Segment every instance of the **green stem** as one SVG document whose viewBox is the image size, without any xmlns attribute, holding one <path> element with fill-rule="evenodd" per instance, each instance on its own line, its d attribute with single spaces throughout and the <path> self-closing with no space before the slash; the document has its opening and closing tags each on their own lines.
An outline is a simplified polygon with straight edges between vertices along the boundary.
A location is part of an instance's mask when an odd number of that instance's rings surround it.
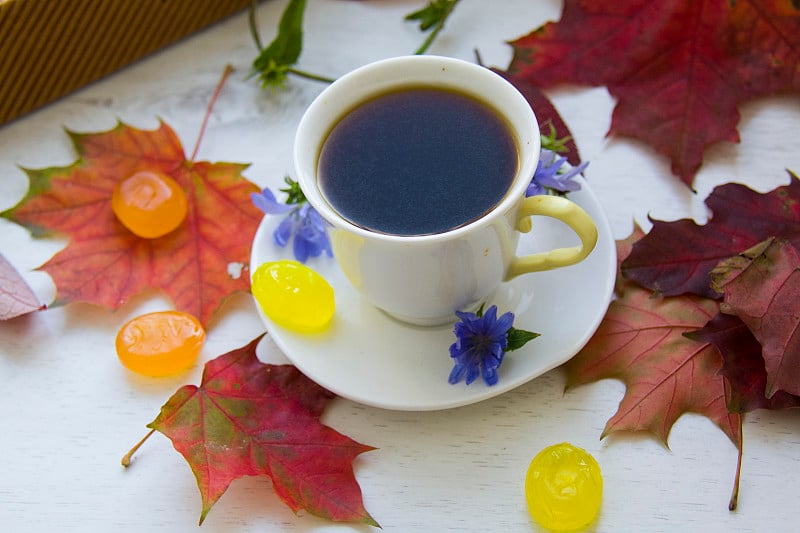
<svg viewBox="0 0 800 533">
<path fill-rule="evenodd" d="M 334 83 L 335 79 L 311 73 L 291 67 L 287 69 L 287 72 L 300 77 L 311 80 L 326 83 Z"/>
<path fill-rule="evenodd" d="M 459 0 L 455 0 L 449 5 L 448 9 L 422 44 L 414 53 L 416 55 L 422 55 L 426 52 L 443 28 L 446 22 Z"/>
<path fill-rule="evenodd" d="M 258 0 L 252 0 L 250 6 L 248 15 L 249 27 L 251 35 L 259 51 L 263 51 L 263 47 L 257 26 L 256 19 L 256 12 L 257 4 Z"/>
</svg>

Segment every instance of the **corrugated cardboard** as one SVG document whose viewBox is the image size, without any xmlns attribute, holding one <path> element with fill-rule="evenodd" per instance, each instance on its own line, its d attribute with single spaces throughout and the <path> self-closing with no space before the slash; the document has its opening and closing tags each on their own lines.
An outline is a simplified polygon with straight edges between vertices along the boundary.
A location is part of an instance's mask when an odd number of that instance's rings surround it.
<svg viewBox="0 0 800 533">
<path fill-rule="evenodd" d="M 248 6 L 252 0 L 0 0 L 0 125 L 110 73 L 145 55 L 176 41 Z"/>
</svg>

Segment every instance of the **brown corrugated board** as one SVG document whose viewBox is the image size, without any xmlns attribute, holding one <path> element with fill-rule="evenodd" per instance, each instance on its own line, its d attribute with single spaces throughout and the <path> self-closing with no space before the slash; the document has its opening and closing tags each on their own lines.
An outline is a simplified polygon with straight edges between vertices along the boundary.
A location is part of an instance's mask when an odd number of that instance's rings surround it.
<svg viewBox="0 0 800 533">
<path fill-rule="evenodd" d="M 0 125 L 110 73 L 149 53 L 155 51 L 242 9 L 250 4 L 252 0 L 0 0 Z"/>
</svg>

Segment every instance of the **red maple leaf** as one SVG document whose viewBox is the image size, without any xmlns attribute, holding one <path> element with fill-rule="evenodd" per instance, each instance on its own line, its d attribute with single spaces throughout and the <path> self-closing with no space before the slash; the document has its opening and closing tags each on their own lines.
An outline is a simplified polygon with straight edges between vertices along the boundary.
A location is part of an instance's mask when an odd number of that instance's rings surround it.
<svg viewBox="0 0 800 533">
<path fill-rule="evenodd" d="M 148 426 L 166 435 L 188 462 L 196 478 L 202 497 L 201 522 L 232 481 L 243 476 L 269 476 L 278 495 L 294 512 L 304 509 L 315 515 L 337 521 L 356 521 L 379 526 L 364 508 L 360 489 L 353 472 L 352 462 L 356 456 L 373 448 L 356 442 L 319 422 L 322 412 L 334 395 L 307 378 L 291 365 L 272 365 L 261 363 L 255 355 L 260 336 L 246 346 L 218 357 L 205 365 L 201 386 L 184 386 L 175 393 L 162 408 L 157 418 Z"/>
<path fill-rule="evenodd" d="M 651 231 L 634 245 L 631 254 L 624 260 L 622 268 L 625 277 L 664 295 L 676 295 L 688 292 L 712 298 L 718 298 L 720 294 L 711 287 L 710 272 L 721 262 L 742 252 L 772 236 L 793 235 L 800 241 L 800 180 L 790 172 L 792 182 L 763 195 L 741 184 L 728 184 L 717 187 L 705 201 L 712 213 L 711 219 L 705 225 L 699 225 L 689 218 L 671 222 L 654 221 Z"/>
<path fill-rule="evenodd" d="M 230 293 L 249 290 L 249 276 L 239 274 L 249 260 L 250 245 L 262 215 L 252 204 L 248 195 L 259 188 L 242 177 L 243 164 L 196 162 L 187 159 L 180 141 L 172 129 L 163 122 L 156 130 L 141 130 L 120 123 L 110 131 L 84 134 L 69 132 L 80 158 L 70 166 L 26 171 L 30 182 L 29 191 L 19 204 L 1 215 L 29 228 L 35 237 L 55 232 L 70 234 L 69 245 L 40 267 L 52 277 L 57 288 L 56 303 L 87 302 L 115 309 L 131 297 L 149 288 L 160 288 L 172 299 L 176 308 L 194 315 L 207 325 L 213 313 Z M 118 182 L 141 170 L 160 171 L 174 179 L 186 193 L 189 205 L 186 219 L 178 229 L 158 239 L 144 239 L 133 234 L 118 221 L 111 208 L 111 195 Z"/>
<path fill-rule="evenodd" d="M 719 349 L 723 359 L 723 364 L 720 372 L 726 379 L 730 387 L 727 403 L 729 412 L 743 413 L 759 409 L 780 409 L 792 407 L 800 407 L 800 397 L 779 390 L 769 399 L 765 395 L 767 378 L 764 359 L 761 354 L 761 345 L 741 319 L 734 315 L 720 313 L 699 330 L 686 333 L 688 337 L 698 341 L 712 343 Z"/>
<path fill-rule="evenodd" d="M 698 342 L 685 337 L 684 333 L 699 329 L 718 312 L 718 303 L 714 300 L 691 295 L 667 298 L 654 295 L 649 291 L 631 283 L 620 285 L 622 292 L 611 304 L 599 328 L 587 345 L 566 364 L 569 387 L 609 378 L 618 379 L 626 383 L 626 392 L 616 413 L 607 423 L 602 436 L 621 430 L 652 432 L 666 445 L 672 425 L 683 413 L 692 412 L 704 415 L 720 427 L 737 446 L 741 436 L 739 415 L 729 413 L 726 406 L 724 378 L 718 374 L 722 361 L 718 350 L 711 344 Z M 630 243 L 626 240 L 618 242 L 621 255 Z"/>
<path fill-rule="evenodd" d="M 760 343 L 766 368 L 766 397 L 771 399 L 778 390 L 794 395 L 800 395 L 800 295 L 800 252 L 788 239 L 772 237 L 747 254 L 736 257 L 720 266 L 712 276 L 714 285 L 725 294 L 721 308 L 723 312 L 738 316 Z"/>
<path fill-rule="evenodd" d="M 568 127 L 554 105 L 541 89 L 532 85 L 524 79 L 492 68 L 492 70 L 504 78 L 516 87 L 528 102 L 535 114 L 541 133 L 548 136 L 552 130 L 556 139 L 568 139 L 563 143 L 567 150 L 560 154 L 566 157 L 568 162 L 574 166 L 578 166 L 581 162 L 579 151 Z"/>
<path fill-rule="evenodd" d="M 44 308 L 33 291 L 14 267 L 0 253 L 0 320 L 6 320 L 32 312 Z"/>
<path fill-rule="evenodd" d="M 666 0 L 655 2 L 648 0 L 566 0 L 560 22 L 548 24 L 513 42 L 514 56 L 508 70 L 539 87 L 551 87 L 562 82 L 606 87 L 617 101 L 609 133 L 630 136 L 644 141 L 672 160 L 672 172 L 690 186 L 701 163 L 703 151 L 711 144 L 720 141 L 738 142 L 739 103 L 767 95 L 799 91 L 800 84 L 800 5 L 794 0 Z"/>
</svg>

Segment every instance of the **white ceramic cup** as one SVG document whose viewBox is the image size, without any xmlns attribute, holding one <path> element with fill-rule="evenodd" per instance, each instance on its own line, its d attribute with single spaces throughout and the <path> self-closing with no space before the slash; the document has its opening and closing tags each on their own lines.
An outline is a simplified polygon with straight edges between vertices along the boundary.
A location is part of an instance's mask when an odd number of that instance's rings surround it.
<svg viewBox="0 0 800 533">
<path fill-rule="evenodd" d="M 513 85 L 488 69 L 462 60 L 433 56 L 405 56 L 378 61 L 350 72 L 327 87 L 311 104 L 300 121 L 295 139 L 294 154 L 298 182 L 309 202 L 330 225 L 330 237 L 335 258 L 348 279 L 369 302 L 399 320 L 416 325 L 436 325 L 455 322 L 455 310 L 473 310 L 487 299 L 500 283 L 518 275 L 570 265 L 581 261 L 593 250 L 597 239 L 597 229 L 591 217 L 574 202 L 555 196 L 535 196 L 525 199 L 525 192 L 536 168 L 540 153 L 541 139 L 537 121 L 529 104 Z M 346 221 L 324 198 L 317 181 L 319 154 L 328 134 L 343 116 L 362 102 L 395 89 L 410 86 L 429 86 L 449 89 L 468 94 L 489 105 L 507 121 L 518 145 L 519 159 L 518 172 L 505 196 L 495 208 L 475 221 L 443 233 L 407 236 L 391 235 L 370 231 Z M 545 215 L 564 221 L 580 237 L 580 244 L 520 257 L 515 254 L 520 233 L 531 230 L 530 215 Z"/>
</svg>

